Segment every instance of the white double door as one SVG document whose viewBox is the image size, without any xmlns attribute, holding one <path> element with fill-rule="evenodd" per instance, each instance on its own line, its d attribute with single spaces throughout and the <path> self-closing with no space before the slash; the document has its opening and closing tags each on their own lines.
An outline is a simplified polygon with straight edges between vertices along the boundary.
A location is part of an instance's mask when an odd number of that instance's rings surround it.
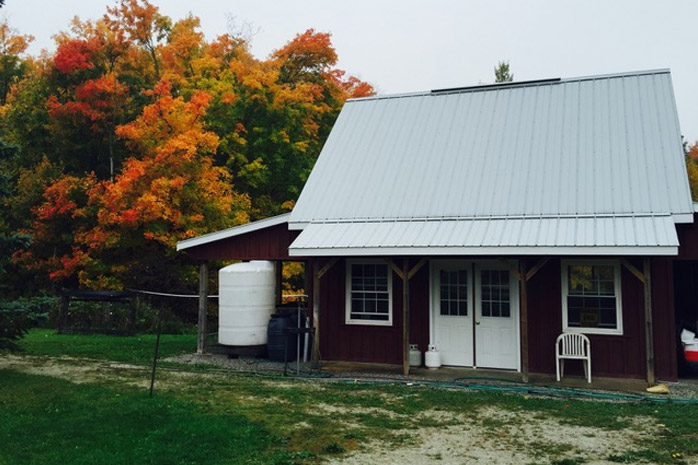
<svg viewBox="0 0 698 465">
<path fill-rule="evenodd" d="M 519 370 L 519 312 L 518 283 L 505 266 L 497 262 L 477 261 L 444 260 L 431 262 L 431 300 L 432 342 L 440 352 L 443 365 Z"/>
</svg>

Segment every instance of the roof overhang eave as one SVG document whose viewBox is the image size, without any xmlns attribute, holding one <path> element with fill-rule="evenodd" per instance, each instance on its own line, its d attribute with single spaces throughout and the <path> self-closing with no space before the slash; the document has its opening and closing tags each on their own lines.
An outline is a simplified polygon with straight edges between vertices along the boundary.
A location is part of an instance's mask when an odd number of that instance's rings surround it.
<svg viewBox="0 0 698 465">
<path fill-rule="evenodd" d="M 399 256 L 674 256 L 678 255 L 678 246 L 556 246 L 552 247 L 540 246 L 534 246 L 512 247 L 374 247 L 340 248 L 289 248 L 290 257 L 338 257 Z"/>
<path fill-rule="evenodd" d="M 178 251 L 184 250 L 208 244 L 244 234 L 253 232 L 287 223 L 291 213 L 287 213 L 248 223 L 196 237 L 177 242 L 176 249 Z"/>
</svg>

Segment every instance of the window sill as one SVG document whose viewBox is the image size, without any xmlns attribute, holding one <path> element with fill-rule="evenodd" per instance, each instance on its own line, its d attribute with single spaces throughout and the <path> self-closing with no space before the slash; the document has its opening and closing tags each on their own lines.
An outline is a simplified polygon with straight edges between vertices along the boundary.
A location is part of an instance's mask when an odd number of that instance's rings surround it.
<svg viewBox="0 0 698 465">
<path fill-rule="evenodd" d="M 383 321 L 361 320 L 346 320 L 345 323 L 346 325 L 365 326 L 382 326 L 387 327 L 392 326 L 392 321 Z"/>
<path fill-rule="evenodd" d="M 563 327 L 563 332 L 572 333 L 577 333 L 593 335 L 623 336 L 623 332 L 622 329 L 608 329 L 592 328 L 570 327 Z"/>
</svg>

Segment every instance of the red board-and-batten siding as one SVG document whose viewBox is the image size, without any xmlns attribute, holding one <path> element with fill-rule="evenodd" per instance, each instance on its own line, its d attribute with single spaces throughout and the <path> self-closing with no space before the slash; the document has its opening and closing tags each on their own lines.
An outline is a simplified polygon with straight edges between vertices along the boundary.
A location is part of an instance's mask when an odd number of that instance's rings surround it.
<svg viewBox="0 0 698 465">
<path fill-rule="evenodd" d="M 320 289 L 320 346 L 322 359 L 397 364 L 402 364 L 402 281 L 393 274 L 393 323 L 391 327 L 377 326 L 349 325 L 345 323 L 345 261 L 340 259 L 322 278 Z M 626 269 L 622 267 L 623 335 L 591 335 L 594 376 L 645 378 L 644 308 L 643 284 Z M 529 282 L 529 370 L 533 373 L 554 373 L 554 342 L 562 327 L 560 259 L 551 259 Z M 670 380 L 677 377 L 675 321 L 673 294 L 673 258 L 652 258 L 652 275 L 653 314 L 656 373 L 658 378 Z M 188 249 L 187 253 L 197 260 L 289 260 L 288 247 L 298 235 L 298 231 L 289 231 L 285 223 Z M 430 288 L 429 267 L 424 265 L 410 281 L 410 343 L 417 343 L 422 351 L 426 350 L 429 339 L 429 308 Z M 690 225 L 679 225 L 678 231 L 680 240 L 679 259 L 698 259 L 698 227 L 695 223 Z M 642 259 L 630 259 L 637 268 L 642 269 Z M 529 268 L 535 264 L 536 259 L 526 259 Z"/>
<path fill-rule="evenodd" d="M 402 362 L 402 281 L 393 273 L 393 326 L 373 326 L 351 325 L 345 323 L 345 263 L 341 259 L 326 273 L 321 282 L 320 321 L 321 355 L 323 359 L 398 364 Z M 590 335 L 592 350 L 594 376 L 645 378 L 644 305 L 643 284 L 624 267 L 621 272 L 624 335 Z M 529 282 L 529 368 L 532 373 L 554 373 L 554 343 L 562 328 L 561 291 L 561 259 L 552 259 Z M 661 379 L 674 380 L 677 375 L 673 298 L 672 260 L 665 258 L 653 258 L 652 263 L 652 280 L 654 336 L 656 376 Z M 420 350 L 426 350 L 429 339 L 429 267 L 425 266 L 410 280 L 410 342 L 419 344 Z M 642 269 L 642 260 L 630 260 L 637 268 Z M 526 260 L 529 268 L 535 264 L 534 260 Z"/>
<path fill-rule="evenodd" d="M 300 231 L 290 231 L 286 223 L 272 226 L 244 234 L 193 247 L 186 250 L 187 254 L 193 258 L 201 260 L 292 260 L 289 256 L 289 246 L 298 235 Z"/>
</svg>

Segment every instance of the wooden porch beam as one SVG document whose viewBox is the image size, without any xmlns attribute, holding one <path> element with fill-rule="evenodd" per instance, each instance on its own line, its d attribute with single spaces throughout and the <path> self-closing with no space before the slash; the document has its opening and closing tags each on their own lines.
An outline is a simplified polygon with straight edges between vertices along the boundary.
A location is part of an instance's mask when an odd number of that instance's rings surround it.
<svg viewBox="0 0 698 465">
<path fill-rule="evenodd" d="M 653 336 L 652 309 L 651 282 L 651 262 L 650 258 L 643 258 L 644 284 L 644 299 L 645 321 L 645 334 L 646 356 L 646 366 L 647 382 L 650 387 L 656 385 L 655 372 L 655 368 Z"/>
<path fill-rule="evenodd" d="M 416 264 L 410 269 L 407 275 L 408 280 L 412 278 L 428 261 L 428 258 L 423 258 Z"/>
<path fill-rule="evenodd" d="M 409 319 L 410 315 L 409 306 L 409 279 L 402 278 L 403 290 L 403 357 L 403 375 L 409 375 L 410 368 L 409 359 Z M 403 260 L 402 276 L 409 276 L 409 260 L 406 256 Z"/>
<path fill-rule="evenodd" d="M 547 264 L 550 259 L 550 257 L 544 257 L 539 260 L 532 268 L 525 273 L 525 281 L 529 281 L 540 269 Z"/>
<path fill-rule="evenodd" d="M 206 347 L 207 325 L 208 292 L 209 272 L 208 261 L 205 261 L 200 264 L 199 271 L 199 286 L 198 309 L 197 340 L 197 353 L 201 354 L 205 353 Z"/>
<path fill-rule="evenodd" d="M 318 272 L 318 277 L 321 278 L 323 277 L 325 273 L 335 265 L 339 259 L 340 258 L 337 257 L 330 259 L 330 261 L 323 266 Z"/>
<path fill-rule="evenodd" d="M 621 264 L 629 270 L 640 282 L 645 283 L 645 274 L 642 272 L 626 259 L 625 258 L 621 258 L 620 260 Z"/>
<path fill-rule="evenodd" d="M 386 262 L 389 266 L 398 276 L 401 280 L 404 280 L 404 277 L 402 269 L 396 265 L 394 261 L 391 259 L 386 259 Z"/>
</svg>

